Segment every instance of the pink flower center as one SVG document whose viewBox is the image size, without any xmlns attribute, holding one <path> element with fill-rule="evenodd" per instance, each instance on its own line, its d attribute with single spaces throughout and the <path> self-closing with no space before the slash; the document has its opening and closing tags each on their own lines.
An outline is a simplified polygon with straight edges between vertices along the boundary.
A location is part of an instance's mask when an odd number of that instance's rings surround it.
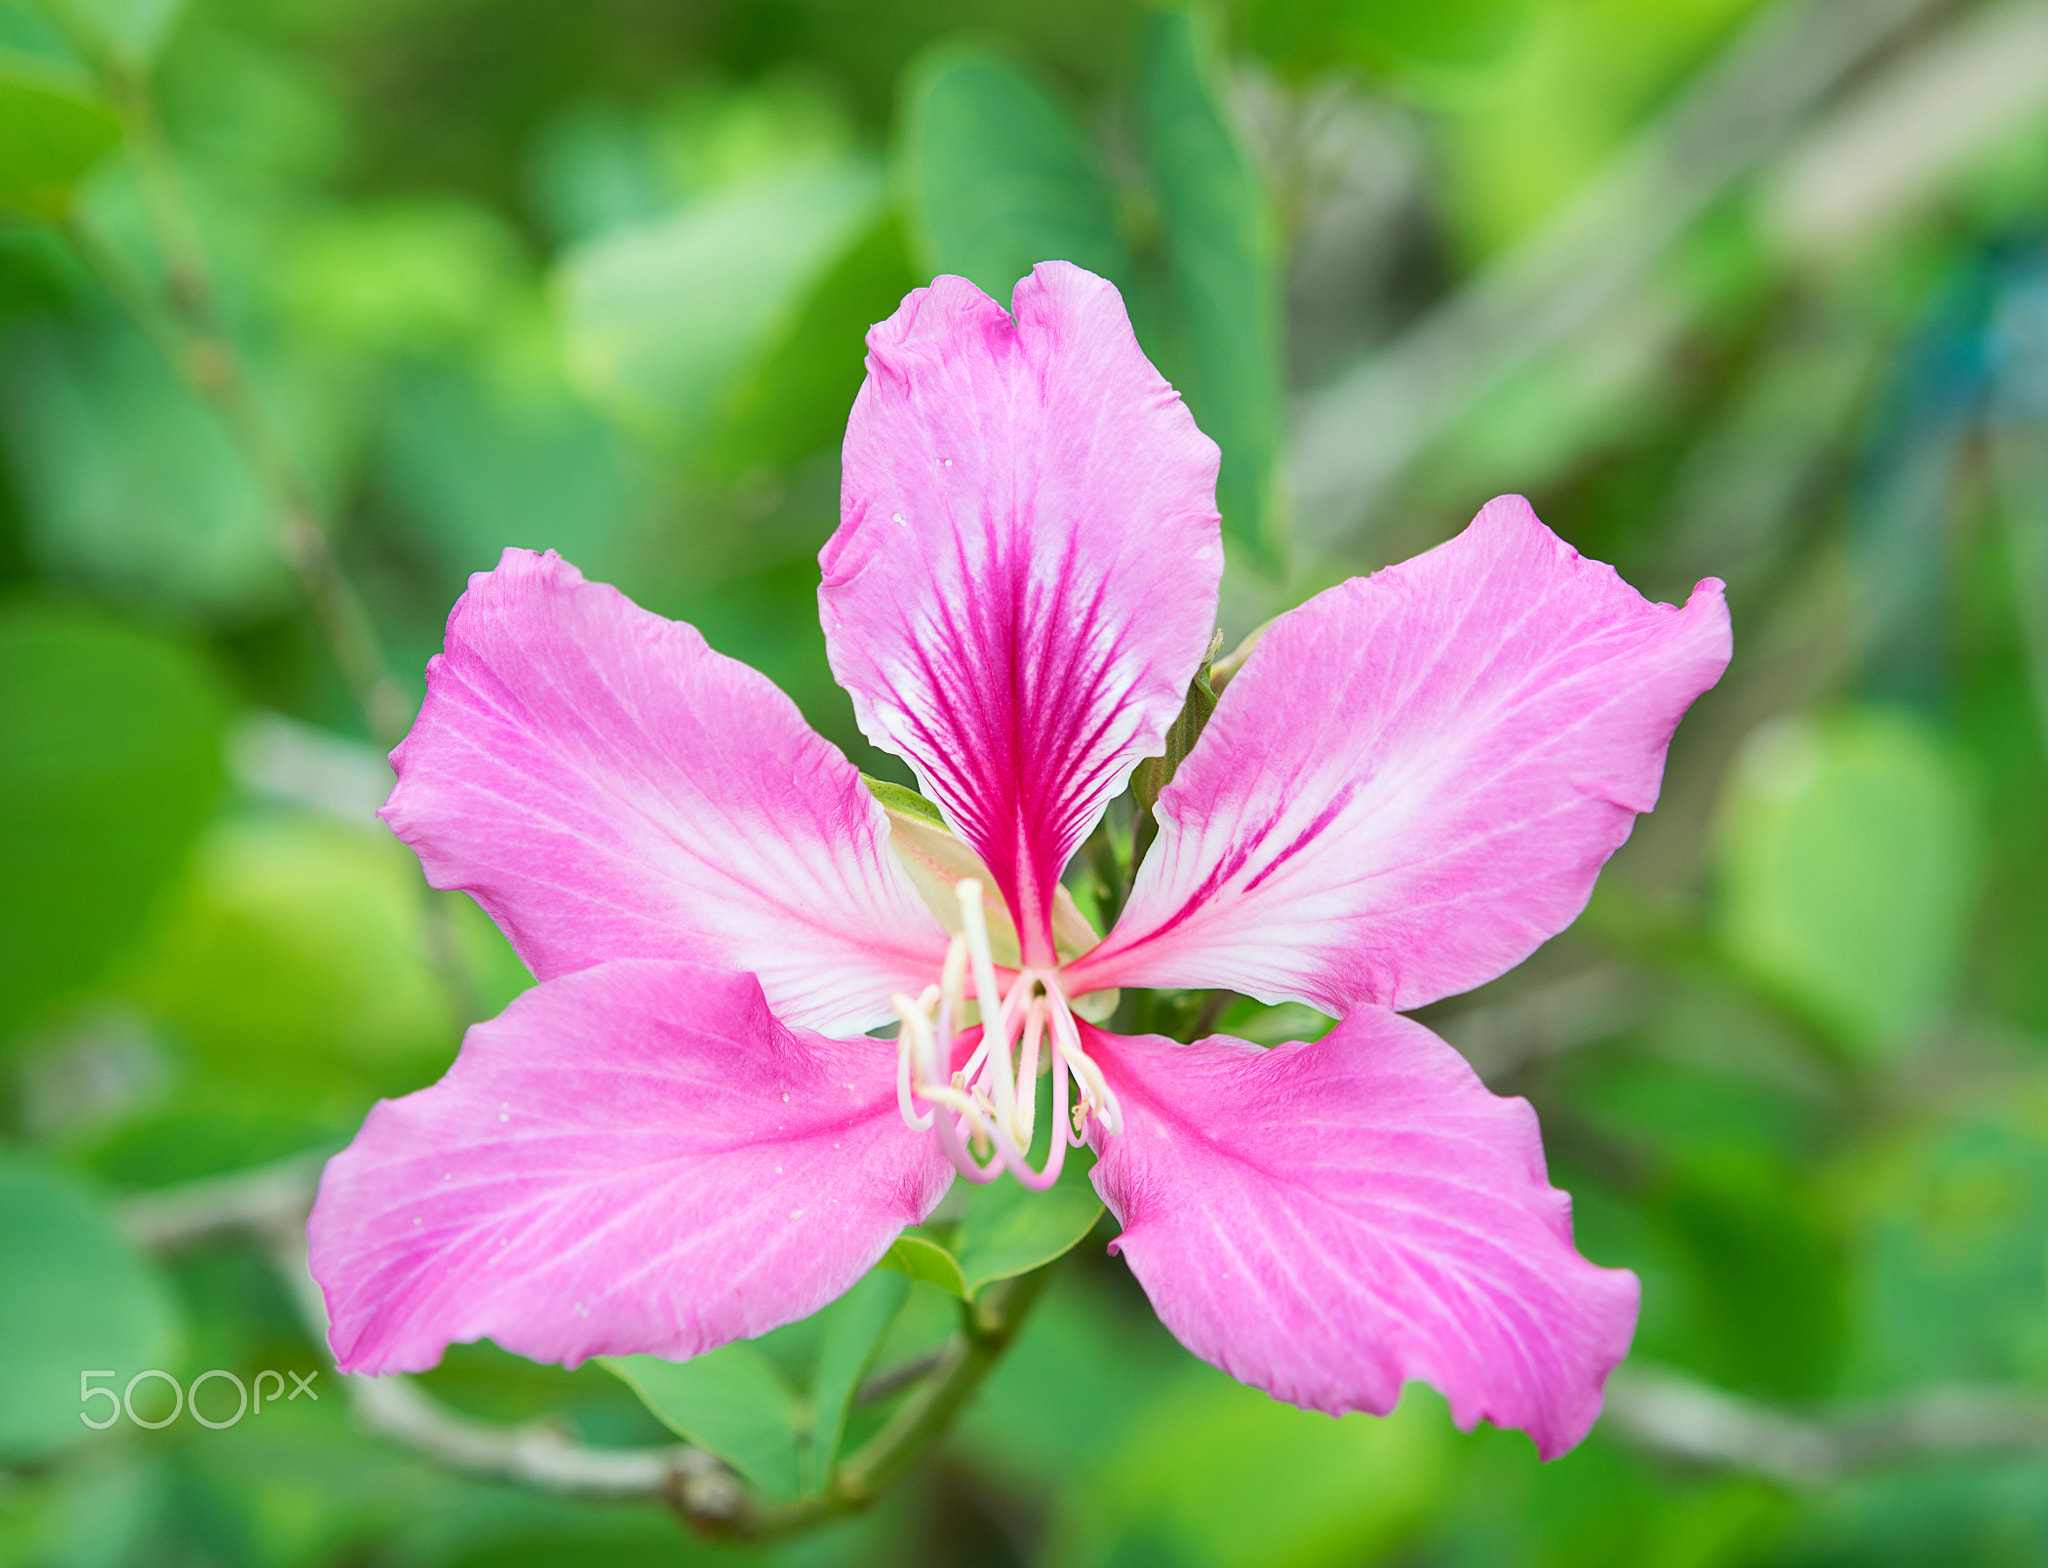
<svg viewBox="0 0 2048 1568">
<path fill-rule="evenodd" d="M 1020 969 L 1006 994 L 999 988 L 978 879 L 965 878 L 956 885 L 964 929 L 949 944 L 940 980 L 915 999 L 898 992 L 891 1001 L 899 1017 L 897 1089 L 900 1113 L 911 1129 L 932 1132 L 949 1160 L 972 1183 L 992 1182 L 1005 1166 L 1027 1187 L 1042 1191 L 1058 1180 L 1068 1146 L 1081 1147 L 1091 1116 L 1113 1135 L 1122 1128 L 1121 1112 L 1100 1068 L 1083 1050 L 1058 968 L 1026 966 Z M 1045 1165 L 1035 1171 L 1028 1162 L 1036 1120 L 1036 1082 L 1049 1041 L 1055 1124 Z M 963 1024 L 970 976 L 982 1026 L 981 1038 L 961 1069 L 947 1074 L 958 1032 Z"/>
</svg>

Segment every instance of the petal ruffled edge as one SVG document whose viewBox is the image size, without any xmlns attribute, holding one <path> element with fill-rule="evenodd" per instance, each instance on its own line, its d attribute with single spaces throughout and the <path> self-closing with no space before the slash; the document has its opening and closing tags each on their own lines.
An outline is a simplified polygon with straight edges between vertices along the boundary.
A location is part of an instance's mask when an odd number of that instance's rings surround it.
<svg viewBox="0 0 2048 1568">
<path fill-rule="evenodd" d="M 1126 1259 L 1165 1324 L 1193 1354 L 1275 1397 L 1332 1414 L 1391 1411 L 1410 1379 L 1437 1387 L 1463 1430 L 1482 1420 L 1527 1431 L 1545 1459 L 1573 1448 L 1597 1420 L 1606 1376 L 1628 1351 L 1640 1297 L 1635 1275 L 1589 1264 L 1572 1245 L 1568 1197 L 1548 1184 L 1535 1116 L 1525 1101 L 1493 1096 L 1456 1052 L 1422 1026 L 1383 1009 L 1360 1009 L 1323 1040 L 1266 1050 L 1221 1036 L 1189 1045 L 1087 1031 L 1089 1048 L 1120 1098 L 1124 1131 L 1097 1135 L 1096 1188 L 1124 1228 L 1111 1247 Z"/>
<path fill-rule="evenodd" d="M 449 617 L 445 650 L 428 665 L 428 697 L 411 732 L 391 755 L 399 777 L 382 816 L 417 851 L 431 885 L 469 891 L 503 929 L 528 967 L 543 980 L 612 959 L 664 957 L 757 973 L 779 1017 L 814 1028 L 854 1031 L 886 1020 L 891 991 L 923 988 L 941 963 L 946 940 L 887 847 L 888 821 L 852 766 L 766 677 L 710 649 L 695 628 L 647 612 L 554 554 L 508 549 L 494 572 L 476 574 Z"/>
<path fill-rule="evenodd" d="M 820 609 L 832 668 L 870 741 L 907 759 L 951 826 L 989 866 L 1015 917 L 1027 964 L 1051 963 L 1050 910 L 1061 869 L 1139 761 L 1158 751 L 1210 638 L 1223 563 L 1214 495 L 1218 451 L 1140 350 L 1114 286 L 1066 262 L 1046 262 L 1016 286 L 1013 317 L 962 277 L 940 277 L 869 334 L 868 374 L 849 421 L 843 460 L 842 523 L 821 554 Z"/>
<path fill-rule="evenodd" d="M 437 1363 L 448 1344 L 484 1339 L 536 1360 L 573 1366 L 594 1355 L 646 1353 L 678 1360 L 810 1315 L 844 1292 L 878 1261 L 905 1225 L 922 1222 L 950 1186 L 952 1168 L 898 1117 L 892 1047 L 869 1038 L 840 1042 L 780 1025 L 752 976 L 669 962 L 630 959 L 580 970 L 527 991 L 496 1019 L 470 1029 L 454 1067 L 437 1085 L 374 1107 L 354 1142 L 327 1165 L 308 1227 L 310 1267 L 327 1300 L 336 1365 L 348 1372 L 420 1371 Z"/>
<path fill-rule="evenodd" d="M 1644 600 L 1607 565 L 1582 558 L 1513 495 L 1492 501 L 1456 539 L 1401 565 L 1336 586 L 1275 621 L 1227 688 L 1200 739 L 1158 801 L 1159 833 L 1115 930 L 1072 969 L 1076 986 L 1230 987 L 1267 1001 L 1300 1000 L 1334 1014 L 1368 1003 L 1406 1009 L 1479 985 L 1516 965 L 1580 914 L 1602 867 L 1657 798 L 1670 739 L 1691 702 L 1718 680 L 1732 649 L 1721 583 L 1703 581 L 1683 609 Z"/>
</svg>

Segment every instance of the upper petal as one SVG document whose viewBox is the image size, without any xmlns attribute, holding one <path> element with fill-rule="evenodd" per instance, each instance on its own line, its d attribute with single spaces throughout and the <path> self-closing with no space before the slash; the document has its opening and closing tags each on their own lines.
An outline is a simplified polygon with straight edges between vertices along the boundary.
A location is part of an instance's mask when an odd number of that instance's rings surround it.
<svg viewBox="0 0 2048 1568">
<path fill-rule="evenodd" d="M 821 612 L 831 664 L 871 741 L 908 759 L 952 826 L 984 858 L 1016 915 L 1027 963 L 1050 962 L 1049 913 L 1059 871 L 1139 760 L 1158 752 L 1212 631 L 1222 559 L 1214 489 L 1218 452 L 1138 347 L 1114 287 L 1068 263 L 1046 262 L 1016 286 L 1013 317 L 964 279 L 942 276 L 869 334 L 868 376 L 853 411 L 844 448 L 842 523 L 822 553 Z"/>
<path fill-rule="evenodd" d="M 892 990 L 922 990 L 942 961 L 945 937 L 887 847 L 887 818 L 842 753 L 809 728 L 794 705 L 766 677 L 709 649 L 696 629 L 642 610 L 610 586 L 588 582 L 557 555 L 507 549 L 496 571 L 476 575 L 450 615 L 444 652 L 428 664 L 428 696 L 412 731 L 392 755 L 399 781 L 381 815 L 418 853 L 433 886 L 468 890 L 501 926 L 528 967 L 542 979 L 625 956 L 686 959 L 756 973 L 780 1017 L 810 1027 L 853 1031 L 887 1019 Z"/>
<path fill-rule="evenodd" d="M 680 1359 L 811 1314 L 844 1292 L 876 1262 L 904 1226 L 922 1221 L 950 1185 L 951 1167 L 901 1122 L 895 1102 L 893 1050 L 874 1040 L 833 1041 L 777 1023 L 754 977 L 671 962 L 629 959 L 582 970 L 527 991 L 498 1018 L 470 1029 L 455 1065 L 436 1086 L 375 1106 L 351 1146 L 328 1163 L 309 1225 L 310 1265 L 326 1296 L 336 1363 L 346 1372 L 417 1371 L 435 1364 L 448 1344 L 485 1338 L 534 1359 L 573 1365 L 592 1355 L 646 1353 Z"/>
<path fill-rule="evenodd" d="M 1378 1008 L 1361 1009 L 1321 1041 L 1266 1050 L 1221 1037 L 1188 1046 L 1088 1032 L 1088 1045 L 1118 1094 L 1126 1125 L 1116 1137 L 1098 1136 L 1097 1190 L 1125 1228 L 1116 1242 L 1164 1323 L 1194 1354 L 1276 1397 L 1331 1413 L 1390 1411 L 1410 1378 L 1438 1388 L 1464 1430 L 1482 1419 L 1527 1431 L 1547 1459 L 1576 1445 L 1598 1416 L 1605 1379 L 1631 1341 L 1640 1291 L 1634 1274 L 1592 1266 L 1572 1246 L 1568 1196 L 1548 1186 L 1535 1116 L 1525 1101 L 1492 1096 L 1458 1054 L 1420 1025 Z"/>
<path fill-rule="evenodd" d="M 1268 1001 L 1299 999 L 1336 1014 L 1367 1002 L 1408 1009 L 1497 977 L 1578 916 L 1600 868 L 1657 798 L 1668 741 L 1689 704 L 1717 680 L 1731 653 L 1729 620 L 1718 581 L 1703 581 L 1683 609 L 1645 601 L 1608 566 L 1584 559 L 1540 523 L 1520 496 L 1496 499 L 1455 540 L 1399 566 L 1336 586 L 1276 621 L 1227 688 L 1203 735 L 1157 803 L 1159 832 L 1120 921 L 1102 947 L 1075 966 L 1073 984 L 1231 987 Z"/>
</svg>

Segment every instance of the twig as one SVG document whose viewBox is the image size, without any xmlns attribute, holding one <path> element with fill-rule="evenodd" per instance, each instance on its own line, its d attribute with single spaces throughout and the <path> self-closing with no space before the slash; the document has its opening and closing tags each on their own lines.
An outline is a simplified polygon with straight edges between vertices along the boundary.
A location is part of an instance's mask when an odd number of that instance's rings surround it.
<svg viewBox="0 0 2048 1568">
<path fill-rule="evenodd" d="M 237 1234 L 279 1237 L 302 1232 L 327 1152 L 305 1153 L 240 1172 L 185 1183 L 127 1198 L 118 1208 L 121 1226 L 135 1244 L 159 1252 L 172 1252 Z"/>
<path fill-rule="evenodd" d="M 446 1469 L 475 1478 L 507 1482 L 550 1495 L 589 1501 L 666 1502 L 695 1522 L 723 1528 L 740 1513 L 745 1497 L 736 1479 L 714 1456 L 685 1444 L 661 1448 L 601 1449 L 578 1443 L 546 1421 L 510 1427 L 453 1413 L 405 1377 L 343 1378 L 356 1419 L 363 1429 L 424 1455 Z"/>
<path fill-rule="evenodd" d="M 451 1412 L 407 1377 L 340 1378 L 362 1428 L 462 1474 L 588 1500 L 663 1502 L 699 1529 L 752 1539 L 782 1537 L 868 1506 L 939 1436 L 1013 1340 L 1047 1278 L 1041 1269 L 963 1311 L 963 1332 L 943 1349 L 879 1373 L 860 1387 L 855 1401 L 871 1405 L 927 1378 L 926 1386 L 860 1451 L 841 1465 L 825 1493 L 784 1505 L 760 1502 L 713 1456 L 688 1446 L 607 1450 L 577 1443 L 547 1422 L 508 1427 Z M 1609 1430 L 1644 1451 L 1686 1463 L 1745 1470 L 1802 1488 L 1894 1464 L 1966 1454 L 2048 1451 L 2048 1399 L 2011 1390 L 1936 1388 L 1814 1416 L 1792 1415 L 1663 1369 L 1628 1367 L 1609 1379 L 1604 1419 Z M 316 1341 L 325 1344 L 325 1306 L 304 1265 L 303 1223 L 317 1167 L 310 1155 L 126 1200 L 119 1211 L 123 1227 L 138 1243 L 166 1251 L 241 1231 L 264 1238 Z"/>
<path fill-rule="evenodd" d="M 353 1416 L 363 1431 L 405 1447 L 458 1474 L 513 1484 L 551 1495 L 592 1501 L 663 1502 L 703 1529 L 728 1532 L 750 1507 L 743 1485 L 713 1454 L 685 1445 L 649 1448 L 603 1449 L 579 1443 L 548 1421 L 511 1426 L 480 1420 L 449 1410 L 406 1375 L 370 1377 L 337 1373 Z M 269 1252 L 314 1339 L 325 1345 L 328 1325 L 324 1299 L 308 1271 L 302 1224 L 272 1239 Z"/>
<path fill-rule="evenodd" d="M 549 1421 L 510 1427 L 451 1412 L 408 1377 L 337 1375 L 359 1426 L 458 1473 L 585 1501 L 662 1501 L 700 1531 L 754 1540 L 780 1538 L 868 1507 L 950 1426 L 951 1419 L 1013 1340 L 1050 1270 L 1041 1269 L 984 1294 L 982 1301 L 962 1308 L 962 1331 L 947 1347 L 870 1379 L 855 1395 L 859 1403 L 874 1403 L 918 1382 L 925 1384 L 862 1449 L 838 1466 L 822 1493 L 785 1504 L 760 1500 L 714 1455 L 690 1446 L 607 1450 L 578 1443 Z M 238 1233 L 263 1242 L 314 1341 L 325 1346 L 328 1324 L 324 1300 L 307 1269 L 304 1228 L 323 1156 L 309 1154 L 232 1175 L 194 1182 L 127 1199 L 119 1208 L 122 1229 L 140 1245 L 166 1252 Z"/>
<path fill-rule="evenodd" d="M 1603 1420 L 1640 1448 L 1687 1462 L 1748 1470 L 1797 1487 L 1820 1485 L 1856 1473 L 1910 1461 L 1973 1454 L 2022 1453 L 2048 1450 L 2048 1399 L 1998 1389 L 1935 1388 L 1818 1417 L 1801 1419 L 1666 1371 L 1625 1368 L 1609 1381 Z"/>
<path fill-rule="evenodd" d="M 1630 143 L 1554 217 L 1382 351 L 1298 405 L 1291 463 L 1302 543 L 1326 548 L 1371 517 L 1407 466 L 1479 399 L 1616 304 L 1700 214 L 1864 63 L 1947 0 L 1798 0 L 1766 11 L 1659 119 Z"/>
<path fill-rule="evenodd" d="M 853 1403 L 857 1406 L 865 1406 L 880 1402 L 931 1374 L 946 1360 L 947 1352 L 942 1348 L 918 1356 L 875 1374 L 862 1383 L 854 1394 Z"/>
</svg>

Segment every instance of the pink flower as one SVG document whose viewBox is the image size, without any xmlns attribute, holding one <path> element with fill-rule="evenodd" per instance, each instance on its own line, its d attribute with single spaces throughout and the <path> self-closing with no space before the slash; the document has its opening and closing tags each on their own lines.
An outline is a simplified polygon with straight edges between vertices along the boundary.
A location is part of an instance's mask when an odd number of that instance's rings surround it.
<svg viewBox="0 0 2048 1568">
<path fill-rule="evenodd" d="M 1140 760 L 1159 751 L 1212 635 L 1221 565 L 1213 447 L 1138 349 L 1114 288 L 1069 264 L 1045 263 L 1016 289 L 1014 319 L 963 279 L 941 278 L 877 328 L 845 445 L 843 523 L 822 554 L 821 608 L 831 663 L 871 741 L 904 757 L 985 872 L 928 904 L 892 847 L 889 818 L 850 765 L 767 680 L 552 556 L 512 550 L 457 603 L 385 815 L 439 886 L 470 891 L 541 982 L 468 1039 L 440 1084 L 377 1108 L 325 1175 L 309 1234 L 344 1370 L 418 1370 L 479 1336 L 546 1362 L 639 1351 L 679 1359 L 810 1314 L 849 1288 L 962 1174 L 1050 1182 L 1069 1143 L 1091 1142 L 1121 1251 L 1168 1327 L 1196 1354 L 1277 1397 L 1332 1412 L 1390 1410 L 1409 1378 L 1440 1388 L 1459 1423 L 1522 1427 L 1550 1457 L 1583 1438 L 1634 1329 L 1638 1282 L 1579 1257 L 1527 1103 L 1492 1096 L 1452 1049 L 1400 1013 L 1506 971 L 1576 917 L 1601 866 L 1655 800 L 1671 732 L 1730 656 L 1720 584 L 1704 582 L 1683 609 L 1651 603 L 1548 532 L 1519 497 L 1492 501 L 1460 537 L 1408 563 L 1335 587 L 1279 619 L 1237 676 L 1156 809 L 1160 833 L 1109 936 L 1064 960 L 1053 939 L 1061 870 Z M 1076 999 L 1118 986 L 1223 987 L 1343 1015 L 1325 1039 L 1264 1050 L 1220 1036 L 1191 1045 L 1108 1034 L 1075 1014 Z M 1059 1108 L 1049 1168 L 1030 1166 L 1032 1089 L 1048 1054 Z M 860 1032 L 898 1016 L 896 1045 Z"/>
</svg>

